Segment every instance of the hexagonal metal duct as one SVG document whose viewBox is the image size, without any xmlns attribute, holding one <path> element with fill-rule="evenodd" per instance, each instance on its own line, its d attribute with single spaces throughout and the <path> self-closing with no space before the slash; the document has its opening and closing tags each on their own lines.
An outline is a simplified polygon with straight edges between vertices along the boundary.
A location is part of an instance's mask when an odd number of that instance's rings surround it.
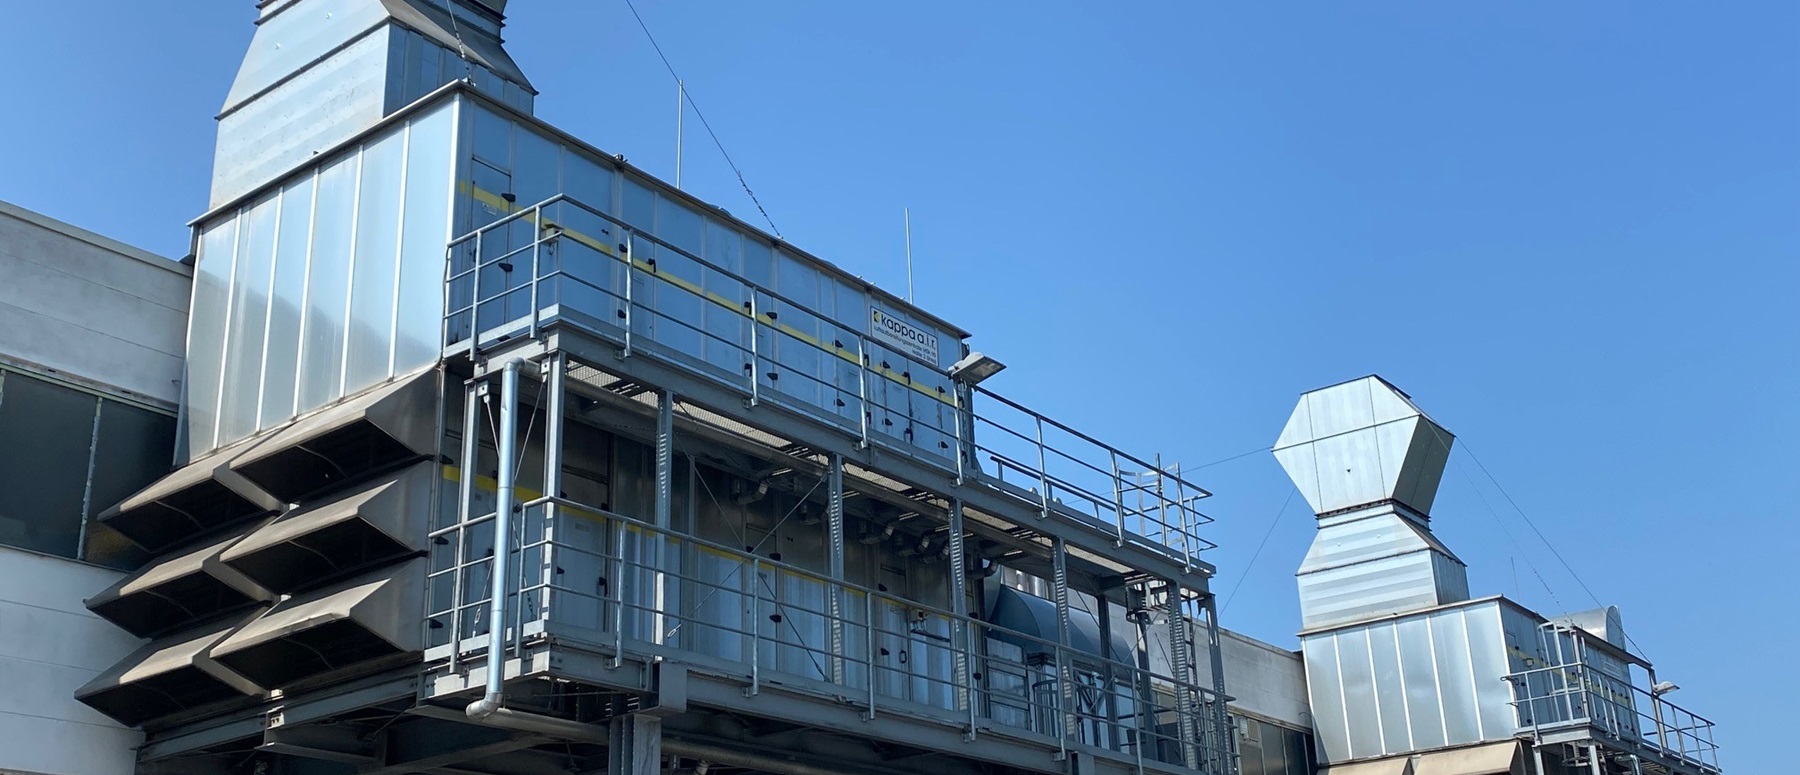
<svg viewBox="0 0 1800 775">
<path fill-rule="evenodd" d="M 1318 516 L 1319 531 L 1297 575 L 1304 628 L 1311 629 L 1357 621 L 1469 599 L 1465 566 L 1429 529 L 1429 515 L 1454 438 L 1417 408 L 1406 394 L 1376 375 L 1304 393 L 1275 446 L 1274 454 Z"/>
</svg>

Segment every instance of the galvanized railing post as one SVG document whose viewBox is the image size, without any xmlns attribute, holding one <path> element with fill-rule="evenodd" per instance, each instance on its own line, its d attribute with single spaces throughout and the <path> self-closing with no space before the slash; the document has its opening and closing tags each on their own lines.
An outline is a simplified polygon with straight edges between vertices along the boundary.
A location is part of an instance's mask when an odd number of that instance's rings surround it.
<svg viewBox="0 0 1800 775">
<path fill-rule="evenodd" d="M 623 255 L 618 257 L 623 268 L 623 305 L 620 316 L 623 323 L 623 345 L 619 355 L 620 359 L 629 358 L 633 353 L 634 310 L 635 260 L 635 252 L 636 232 L 628 228 L 622 229 L 625 240 L 621 245 Z"/>
<path fill-rule="evenodd" d="M 965 425 L 964 418 L 965 412 L 970 415 L 972 426 L 972 400 L 966 400 L 970 391 L 959 383 L 953 383 L 952 394 L 954 402 L 953 412 L 955 419 L 955 436 L 956 446 L 955 453 L 956 473 L 955 484 L 959 486 L 965 484 L 967 448 L 964 429 Z"/>
<path fill-rule="evenodd" d="M 1122 546 L 1125 541 L 1125 514 L 1122 485 L 1122 473 L 1119 465 L 1117 450 L 1109 450 L 1109 456 L 1111 463 L 1113 482 L 1113 503 L 1117 526 L 1117 533 L 1115 539 L 1115 546 Z"/>
<path fill-rule="evenodd" d="M 542 204 L 534 205 L 531 220 L 533 230 L 529 302 L 530 306 L 529 331 L 529 338 L 535 341 L 539 333 L 539 306 L 540 251 L 544 240 L 542 234 Z"/>
<path fill-rule="evenodd" d="M 477 346 L 481 332 L 479 310 L 481 299 L 481 277 L 483 269 L 481 261 L 482 250 L 485 234 L 482 230 L 477 230 L 473 236 L 474 245 L 472 259 L 472 271 L 470 303 L 468 307 L 469 313 L 469 328 L 468 353 L 472 360 L 478 352 Z"/>
<path fill-rule="evenodd" d="M 626 572 L 625 547 L 627 535 L 627 527 L 623 517 L 613 516 L 614 530 L 614 564 L 615 572 L 608 587 L 608 593 L 613 599 L 613 618 L 614 652 L 612 666 L 616 668 L 622 666 L 624 651 L 625 578 Z"/>
<path fill-rule="evenodd" d="M 865 592 L 865 619 L 868 633 L 867 638 L 867 670 L 868 676 L 867 709 L 864 716 L 865 720 L 873 720 L 876 715 L 879 668 L 878 654 L 879 650 L 879 629 L 877 625 L 875 598 L 877 593 L 871 590 Z"/>
<path fill-rule="evenodd" d="M 751 675 L 751 684 L 745 690 L 745 696 L 754 696 L 760 691 L 760 651 L 761 647 L 760 624 L 762 617 L 760 591 L 761 584 L 760 573 L 760 559 L 752 554 L 750 558 L 750 574 L 748 578 L 752 591 L 751 622 L 751 657 L 750 661 Z"/>
<path fill-rule="evenodd" d="M 870 403 L 868 384 L 869 358 L 866 339 L 859 334 L 857 338 L 858 378 L 858 390 L 860 409 L 859 415 L 860 425 L 860 438 L 858 442 L 858 449 L 867 448 L 871 441 L 871 431 L 870 424 L 873 410 Z"/>
<path fill-rule="evenodd" d="M 1036 429 L 1036 437 L 1041 507 L 1039 517 L 1046 518 L 1050 515 L 1051 501 L 1050 487 L 1047 471 L 1047 459 L 1042 416 L 1033 413 Z"/>
<path fill-rule="evenodd" d="M 749 303 L 751 344 L 750 361 L 747 368 L 747 376 L 749 381 L 750 397 L 747 402 L 747 406 L 752 408 L 758 405 L 761 361 L 760 346 L 760 324 L 757 290 L 752 285 Z"/>
</svg>

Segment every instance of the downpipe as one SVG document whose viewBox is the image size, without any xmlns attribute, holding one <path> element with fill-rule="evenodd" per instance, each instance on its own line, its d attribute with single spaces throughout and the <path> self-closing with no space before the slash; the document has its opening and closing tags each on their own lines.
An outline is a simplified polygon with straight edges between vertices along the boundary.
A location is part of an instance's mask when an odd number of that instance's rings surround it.
<svg viewBox="0 0 1800 775">
<path fill-rule="evenodd" d="M 468 705 L 464 711 L 470 719 L 492 723 L 504 713 L 503 702 L 505 631 L 507 594 L 506 585 L 512 530 L 512 513 L 515 505 L 516 449 L 519 360 L 513 358 L 502 366 L 500 412 L 496 443 L 497 453 L 496 502 L 494 542 L 495 546 L 490 589 L 490 620 L 486 661 L 486 690 L 484 696 Z"/>
</svg>

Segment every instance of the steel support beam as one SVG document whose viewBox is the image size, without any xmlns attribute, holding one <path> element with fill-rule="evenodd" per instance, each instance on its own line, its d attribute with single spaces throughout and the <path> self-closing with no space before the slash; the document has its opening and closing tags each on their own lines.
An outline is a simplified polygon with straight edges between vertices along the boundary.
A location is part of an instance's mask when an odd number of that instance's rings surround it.
<svg viewBox="0 0 1800 775">
<path fill-rule="evenodd" d="M 1058 536 L 1053 542 L 1053 562 L 1052 595 L 1057 617 L 1057 642 L 1056 665 L 1058 680 L 1058 709 L 1060 718 L 1062 749 L 1066 757 L 1068 744 L 1077 739 L 1079 731 L 1075 705 L 1076 697 L 1070 641 L 1071 624 L 1066 542 Z"/>
<path fill-rule="evenodd" d="M 1198 753 L 1194 744 L 1197 734 L 1193 693 L 1190 688 L 1195 682 L 1191 630 L 1185 611 L 1185 592 L 1180 584 L 1170 581 L 1167 587 L 1169 639 L 1171 654 L 1171 669 L 1173 673 L 1179 746 L 1183 764 L 1190 769 L 1199 767 Z"/>
<path fill-rule="evenodd" d="M 1205 619 L 1208 652 L 1211 674 L 1213 694 L 1209 701 L 1213 727 L 1212 758 L 1215 764 L 1212 771 L 1216 773 L 1231 773 L 1230 758 L 1231 725 L 1226 702 L 1226 680 L 1222 660 L 1222 639 L 1215 596 L 1209 593 L 1202 597 L 1203 615 Z"/>
<path fill-rule="evenodd" d="M 955 677 L 954 702 L 956 709 L 967 712 L 967 735 L 972 738 L 978 731 L 977 711 L 973 699 L 972 659 L 976 634 L 967 622 L 969 612 L 967 585 L 968 560 L 965 543 L 966 531 L 961 500 L 952 499 L 949 504 L 947 537 L 951 607 L 954 616 L 952 626 L 953 673 Z"/>
<path fill-rule="evenodd" d="M 826 520 L 828 543 L 826 547 L 829 577 L 834 582 L 828 590 L 827 615 L 829 636 L 830 682 L 841 687 L 846 683 L 845 666 L 845 613 L 844 591 L 841 585 L 845 580 L 845 523 L 842 457 L 833 453 L 829 458 L 827 477 L 827 509 Z"/>
<path fill-rule="evenodd" d="M 633 713 L 616 716 L 610 721 L 608 729 L 608 775 L 662 775 L 662 719 L 642 714 Z"/>
<path fill-rule="evenodd" d="M 483 726 L 420 717 L 391 727 L 383 732 L 384 739 L 379 764 L 362 769 L 357 775 L 401 775 L 462 765 L 466 763 L 532 747 L 550 741 L 546 737 Z"/>
<path fill-rule="evenodd" d="M 673 461 L 673 422 L 676 397 L 672 392 L 666 390 L 659 392 L 656 434 L 654 449 L 654 482 L 653 523 L 659 530 L 647 537 L 647 559 L 653 566 L 652 601 L 650 642 L 659 645 L 664 645 L 668 634 L 665 611 L 669 609 L 669 602 L 666 598 L 667 578 L 664 570 L 669 564 L 666 556 L 666 531 L 671 528 Z"/>
</svg>

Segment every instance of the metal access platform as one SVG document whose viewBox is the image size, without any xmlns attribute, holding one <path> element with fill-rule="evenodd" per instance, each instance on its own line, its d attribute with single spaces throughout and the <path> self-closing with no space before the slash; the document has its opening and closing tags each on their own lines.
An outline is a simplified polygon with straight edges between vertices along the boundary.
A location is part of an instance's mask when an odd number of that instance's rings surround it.
<svg viewBox="0 0 1800 775">
<path fill-rule="evenodd" d="M 1521 736 L 1536 745 L 1541 762 L 1556 761 L 1566 769 L 1598 775 L 1716 775 L 1721 772 L 1713 722 L 1668 701 L 1663 695 L 1672 689 L 1658 684 L 1651 666 L 1618 648 L 1611 648 L 1579 628 L 1552 622 L 1540 627 L 1541 642 L 1551 664 L 1509 675 Z M 1630 678 L 1632 664 L 1646 669 L 1648 687 L 1640 686 Z"/>
<path fill-rule="evenodd" d="M 818 759 L 819 753 L 895 772 L 994 767 L 1051 772 L 1233 772 L 1217 621 L 1197 502 L 1208 494 L 1153 458 L 1137 457 L 1075 430 L 582 202 L 560 195 L 510 212 L 450 244 L 444 336 L 448 372 L 467 380 L 446 414 L 460 443 L 454 498 L 435 527 L 422 713 L 452 717 L 484 695 L 566 730 L 568 742 L 603 745 L 611 719 L 655 717 L 667 752 L 699 749 Z M 778 527 L 794 519 L 820 525 L 819 563 L 805 564 L 748 537 L 708 538 L 691 515 L 764 496 L 714 492 L 701 462 L 739 457 L 792 489 Z M 911 594 L 846 578 L 846 544 L 885 542 L 886 535 L 849 536 L 847 513 L 883 513 L 922 538 L 899 557 L 941 556 L 943 594 Z M 563 473 L 582 445 L 568 434 L 590 421 L 650 452 L 644 499 L 626 506 L 625 484 L 608 482 L 610 496 L 578 497 Z M 980 572 L 1003 565 L 1050 581 L 1051 600 L 1009 599 L 1024 619 L 978 618 L 967 604 Z M 511 535 L 496 554 L 495 533 Z"/>
</svg>

